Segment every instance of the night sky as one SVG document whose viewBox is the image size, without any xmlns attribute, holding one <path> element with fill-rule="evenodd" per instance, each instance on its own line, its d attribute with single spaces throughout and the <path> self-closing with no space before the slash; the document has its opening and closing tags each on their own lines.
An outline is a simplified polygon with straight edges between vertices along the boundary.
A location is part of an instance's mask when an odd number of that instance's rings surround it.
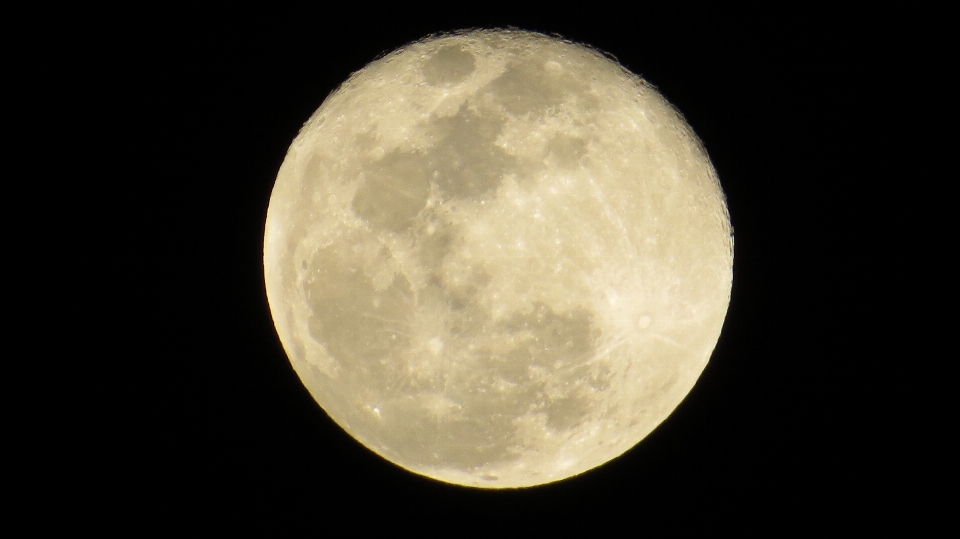
<svg viewBox="0 0 960 539">
<path fill-rule="evenodd" d="M 782 522 L 801 518 L 806 511 L 836 511 L 847 486 L 841 473 L 845 456 L 836 437 L 842 425 L 830 412 L 832 367 L 841 356 L 830 333 L 843 316 L 815 300 L 836 287 L 837 258 L 823 251 L 834 147 L 824 141 L 843 125 L 823 127 L 822 114 L 844 98 L 840 41 L 831 25 L 811 15 L 682 9 L 619 12 L 587 3 L 576 12 L 552 6 L 424 13 L 412 8 L 381 12 L 372 7 L 350 8 L 350 17 L 284 8 L 245 11 L 232 5 L 227 13 L 172 13 L 128 31 L 139 50 L 132 97 L 155 112 L 156 131 L 140 157 L 160 179 L 140 196 L 167 210 L 151 215 L 150 256 L 157 271 L 153 297 L 162 313 L 147 341 L 152 366 L 139 376 L 150 390 L 139 396 L 139 427 L 128 445 L 134 467 L 127 481 L 148 491 L 172 485 L 186 501 L 289 502 L 308 509 L 301 516 L 321 522 L 347 513 L 366 515 L 360 525 L 378 528 L 386 518 L 400 527 L 455 522 L 473 532 L 495 534 L 508 523 L 511 530 L 588 530 L 597 522 L 625 522 L 639 533 L 651 526 L 684 527 L 763 514 Z M 425 35 L 465 28 L 509 26 L 555 34 L 605 50 L 656 87 L 682 112 L 707 149 L 726 193 L 735 235 L 734 283 L 728 315 L 714 354 L 695 388 L 666 422 L 632 450 L 601 468 L 559 483 L 517 491 L 483 491 L 447 485 L 406 472 L 375 455 L 342 431 L 314 402 L 293 371 L 275 333 L 266 300 L 262 270 L 262 232 L 271 189 L 287 148 L 302 124 L 344 79 L 378 56 Z"/>
</svg>

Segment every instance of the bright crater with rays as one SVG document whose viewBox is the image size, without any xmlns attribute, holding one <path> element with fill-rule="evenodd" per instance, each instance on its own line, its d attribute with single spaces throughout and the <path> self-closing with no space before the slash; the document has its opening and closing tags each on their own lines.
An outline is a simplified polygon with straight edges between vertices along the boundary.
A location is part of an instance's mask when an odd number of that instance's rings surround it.
<svg viewBox="0 0 960 539">
<path fill-rule="evenodd" d="M 523 487 L 559 480 L 599 466 L 634 446 L 668 416 L 695 384 L 717 341 L 728 304 L 732 278 L 732 237 L 723 194 L 710 161 L 684 120 L 652 87 L 593 50 L 537 34 L 515 31 L 474 31 L 415 42 L 365 67 L 330 96 L 302 128 L 279 171 L 266 221 L 264 261 L 267 292 L 277 331 L 299 377 L 328 415 L 365 446 L 404 468 L 443 481 L 485 488 Z"/>
</svg>

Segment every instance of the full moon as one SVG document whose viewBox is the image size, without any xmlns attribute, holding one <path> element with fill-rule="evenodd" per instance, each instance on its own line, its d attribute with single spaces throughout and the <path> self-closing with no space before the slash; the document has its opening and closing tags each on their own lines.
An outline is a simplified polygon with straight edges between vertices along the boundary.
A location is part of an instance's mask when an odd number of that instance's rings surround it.
<svg viewBox="0 0 960 539">
<path fill-rule="evenodd" d="M 429 37 L 398 49 L 358 71 L 325 100 L 292 143 L 276 179 L 265 223 L 264 268 L 267 296 L 277 332 L 297 374 L 323 410 L 362 445 L 407 470 L 445 482 L 481 488 L 518 488 L 558 481 L 597 467 L 626 452 L 656 428 L 692 389 L 717 343 L 729 301 L 732 281 L 733 241 L 724 195 L 707 154 L 681 115 L 649 84 L 591 48 L 541 34 L 512 30 L 479 30 Z"/>
</svg>

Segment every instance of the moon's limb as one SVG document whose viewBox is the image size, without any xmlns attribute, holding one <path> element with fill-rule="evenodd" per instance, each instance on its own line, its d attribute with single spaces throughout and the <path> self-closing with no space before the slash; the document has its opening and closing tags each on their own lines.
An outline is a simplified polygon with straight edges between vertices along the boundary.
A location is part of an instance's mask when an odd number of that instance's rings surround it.
<svg viewBox="0 0 960 539">
<path fill-rule="evenodd" d="M 514 31 L 478 31 L 416 42 L 365 67 L 331 95 L 303 127 L 280 170 L 268 210 L 264 260 L 268 298 L 280 338 L 304 384 L 330 416 L 366 446 L 400 466 L 444 481 L 487 488 L 522 487 L 558 480 L 591 469 L 623 453 L 652 431 L 690 391 L 715 346 L 727 307 L 732 279 L 732 239 L 723 195 L 710 161 L 685 121 L 649 85 L 592 50 L 541 35 Z"/>
</svg>

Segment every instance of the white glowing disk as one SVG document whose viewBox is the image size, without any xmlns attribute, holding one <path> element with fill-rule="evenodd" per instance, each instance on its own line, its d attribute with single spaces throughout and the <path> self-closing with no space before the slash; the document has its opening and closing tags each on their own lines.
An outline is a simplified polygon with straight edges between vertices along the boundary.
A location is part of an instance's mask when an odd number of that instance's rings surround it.
<svg viewBox="0 0 960 539">
<path fill-rule="evenodd" d="M 732 236 L 723 194 L 707 155 L 684 120 L 651 86 L 594 50 L 538 34 L 516 31 L 472 31 L 415 42 L 365 67 L 329 96 L 296 137 L 278 174 L 267 215 L 264 254 L 266 288 L 277 331 L 299 377 L 328 415 L 366 447 L 408 470 L 451 483 L 488 488 L 524 487 L 560 480 L 601 465 L 633 447 L 669 415 L 693 387 L 717 342 L 728 304 L 732 278 Z"/>
</svg>

